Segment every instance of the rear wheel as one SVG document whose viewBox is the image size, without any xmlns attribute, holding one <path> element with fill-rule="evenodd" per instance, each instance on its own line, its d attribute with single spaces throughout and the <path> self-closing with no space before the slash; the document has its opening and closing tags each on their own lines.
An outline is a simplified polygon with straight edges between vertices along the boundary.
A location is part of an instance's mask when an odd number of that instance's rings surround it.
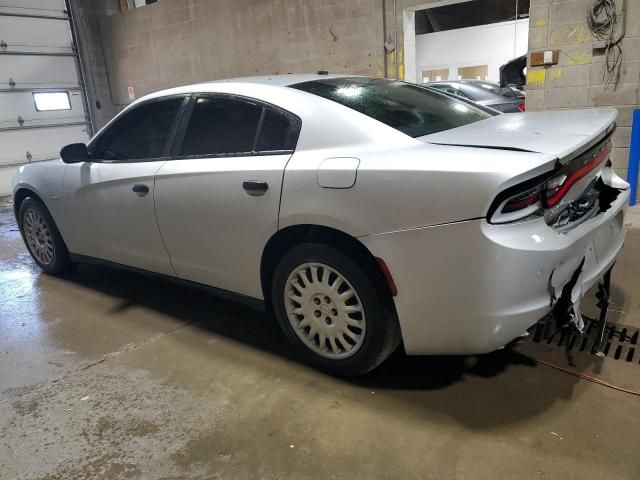
<svg viewBox="0 0 640 480">
<path fill-rule="evenodd" d="M 56 274 L 66 270 L 70 264 L 69 253 L 50 213 L 42 202 L 29 196 L 21 203 L 18 216 L 20 229 L 25 243 L 29 252 L 36 263 L 45 273 Z"/>
<path fill-rule="evenodd" d="M 364 374 L 374 368 L 390 355 L 399 343 L 400 337 L 398 324 L 394 314 L 385 307 L 375 286 L 359 265 L 337 249 L 321 244 L 305 244 L 295 247 L 284 255 L 275 271 L 272 288 L 272 299 L 278 321 L 285 334 L 301 353 L 304 359 L 315 366 L 333 373 L 348 375 Z"/>
</svg>

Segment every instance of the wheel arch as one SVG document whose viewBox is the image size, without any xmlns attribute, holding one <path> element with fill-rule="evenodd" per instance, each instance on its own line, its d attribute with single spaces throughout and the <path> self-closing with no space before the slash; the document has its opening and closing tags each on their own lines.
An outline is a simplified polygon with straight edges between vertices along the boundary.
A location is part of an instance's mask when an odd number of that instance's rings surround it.
<svg viewBox="0 0 640 480">
<path fill-rule="evenodd" d="M 25 186 L 21 186 L 15 191 L 13 195 L 13 203 L 14 211 L 16 219 L 18 218 L 18 214 L 22 203 L 26 198 L 31 197 L 36 199 L 40 201 L 44 206 L 48 208 L 42 197 L 33 189 Z"/>
<path fill-rule="evenodd" d="M 262 253 L 260 269 L 261 284 L 267 311 L 273 312 L 273 307 L 271 301 L 271 285 L 275 269 L 279 261 L 286 252 L 292 248 L 303 243 L 318 243 L 333 247 L 348 255 L 358 263 L 373 280 L 376 288 L 385 306 L 395 315 L 395 306 L 391 290 L 384 273 L 374 255 L 356 238 L 344 232 L 330 227 L 313 224 L 300 224 L 287 227 L 277 232 L 269 239 Z"/>
<path fill-rule="evenodd" d="M 39 194 L 36 190 L 26 184 L 16 189 L 13 195 L 13 205 L 15 217 L 21 231 L 20 221 L 19 216 L 20 208 L 25 199 L 29 198 L 33 198 L 40 201 L 51 217 L 55 227 L 60 236 L 65 247 L 68 249 L 68 247 L 65 239 L 56 220 L 51 212 L 51 210 L 45 201 L 44 196 Z"/>
</svg>

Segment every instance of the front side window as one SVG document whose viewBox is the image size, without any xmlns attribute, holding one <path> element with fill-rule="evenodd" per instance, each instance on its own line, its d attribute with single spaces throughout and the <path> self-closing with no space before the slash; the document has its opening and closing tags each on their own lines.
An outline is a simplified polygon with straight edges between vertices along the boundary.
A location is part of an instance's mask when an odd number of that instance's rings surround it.
<svg viewBox="0 0 640 480">
<path fill-rule="evenodd" d="M 467 103 L 412 84 L 380 78 L 346 77 L 313 81 L 292 85 L 292 87 L 334 101 L 375 119 L 412 137 L 418 137 L 458 127 L 492 117 L 488 113 Z"/>
<path fill-rule="evenodd" d="M 199 97 L 195 106 L 184 136 L 180 156 L 194 156 L 235 154 L 292 150 L 295 146 L 293 121 L 290 115 L 252 100 L 221 97 Z"/>
<path fill-rule="evenodd" d="M 114 160 L 141 160 L 162 157 L 170 131 L 179 109 L 183 102 L 183 97 L 165 100 L 155 101 L 135 107 L 131 111 L 127 112 L 105 131 L 90 148 L 91 159 Z"/>
</svg>

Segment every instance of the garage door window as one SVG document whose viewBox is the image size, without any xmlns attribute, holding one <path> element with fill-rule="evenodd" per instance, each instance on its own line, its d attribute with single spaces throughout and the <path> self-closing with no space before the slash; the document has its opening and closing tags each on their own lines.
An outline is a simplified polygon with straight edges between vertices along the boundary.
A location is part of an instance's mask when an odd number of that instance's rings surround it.
<svg viewBox="0 0 640 480">
<path fill-rule="evenodd" d="M 35 107 L 37 112 L 46 111 L 67 110 L 71 110 L 71 106 L 68 92 L 34 92 L 33 96 Z"/>
<path fill-rule="evenodd" d="M 92 159 L 130 161 L 141 160 L 162 157 L 167 143 L 170 131 L 178 111 L 185 99 L 182 98 L 168 100 L 157 101 L 137 107 L 123 115 L 98 138 L 95 146 L 91 145 L 90 150 Z"/>
</svg>

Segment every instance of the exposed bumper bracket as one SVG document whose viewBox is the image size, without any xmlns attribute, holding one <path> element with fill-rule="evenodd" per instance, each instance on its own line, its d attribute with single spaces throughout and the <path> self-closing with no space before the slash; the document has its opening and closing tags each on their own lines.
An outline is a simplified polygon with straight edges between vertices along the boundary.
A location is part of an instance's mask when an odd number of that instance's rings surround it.
<svg viewBox="0 0 640 480">
<path fill-rule="evenodd" d="M 598 324 L 596 351 L 596 355 L 600 356 L 604 356 L 603 347 L 604 349 L 605 338 L 604 340 L 606 325 L 607 315 L 610 302 L 610 283 L 613 266 L 605 273 L 602 280 L 598 286 L 598 291 L 596 295 L 598 299 L 598 303 L 597 305 L 600 309 Z"/>
<path fill-rule="evenodd" d="M 598 299 L 599 315 L 597 320 L 582 316 L 580 312 L 580 292 L 576 292 L 576 286 L 580 278 L 584 264 L 584 258 L 579 267 L 575 270 L 570 279 L 563 287 L 561 296 L 557 300 L 554 305 L 551 314 L 556 323 L 556 328 L 563 330 L 571 334 L 583 335 L 584 329 L 584 318 L 593 323 L 597 327 L 596 340 L 594 347 L 595 354 L 599 356 L 604 356 L 605 336 L 606 325 L 608 309 L 610 304 L 610 297 L 611 275 L 614 264 L 606 271 L 598 285 L 598 291 L 595 296 Z"/>
<path fill-rule="evenodd" d="M 580 310 L 581 290 L 577 288 L 583 269 L 585 262 L 584 256 L 579 265 L 572 274 L 568 282 L 562 288 L 560 297 L 556 300 L 552 295 L 552 303 L 555 299 L 551 313 L 556 322 L 557 328 L 565 330 L 569 330 L 573 333 L 582 334 L 584 330 L 584 322 L 581 315 Z M 553 283 L 553 273 L 549 282 Z M 556 289 L 553 289 L 554 294 Z"/>
</svg>

